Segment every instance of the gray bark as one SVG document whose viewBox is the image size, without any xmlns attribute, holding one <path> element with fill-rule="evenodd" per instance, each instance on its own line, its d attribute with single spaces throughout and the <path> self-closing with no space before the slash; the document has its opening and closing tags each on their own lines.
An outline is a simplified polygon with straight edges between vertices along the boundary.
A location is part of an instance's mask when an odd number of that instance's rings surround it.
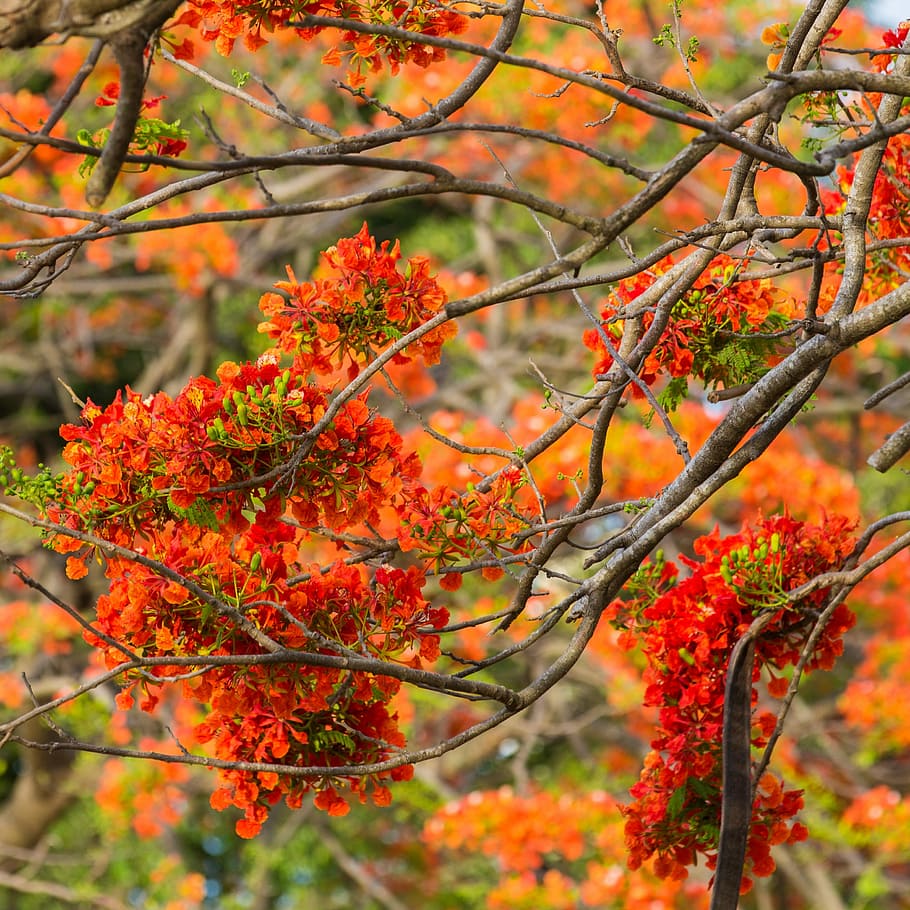
<svg viewBox="0 0 910 910">
<path fill-rule="evenodd" d="M 52 35 L 57 34 L 64 38 L 72 35 L 97 38 L 110 39 L 127 31 L 143 29 L 150 33 L 167 19 L 179 5 L 182 0 L 0 0 L 0 47 L 19 48 L 34 46 Z"/>
</svg>

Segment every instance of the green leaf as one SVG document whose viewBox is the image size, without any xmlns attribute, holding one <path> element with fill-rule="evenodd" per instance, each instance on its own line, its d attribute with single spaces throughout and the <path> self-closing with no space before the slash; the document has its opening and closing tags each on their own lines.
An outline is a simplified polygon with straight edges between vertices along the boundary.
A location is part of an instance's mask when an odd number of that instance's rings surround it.
<svg viewBox="0 0 910 910">
<path fill-rule="evenodd" d="M 672 377 L 665 388 L 658 394 L 657 399 L 662 408 L 668 413 L 674 412 L 688 395 L 688 383 L 686 377 Z"/>
<path fill-rule="evenodd" d="M 671 819 L 678 819 L 685 805 L 687 789 L 684 785 L 674 791 L 667 805 L 667 816 Z"/>
<path fill-rule="evenodd" d="M 82 145 L 94 148 L 102 148 L 110 133 L 109 129 L 105 128 L 93 134 L 85 129 L 80 129 L 77 133 L 77 141 Z M 85 177 L 91 173 L 95 166 L 98 160 L 97 156 L 87 155 L 78 167 L 78 172 L 81 177 Z"/>
</svg>

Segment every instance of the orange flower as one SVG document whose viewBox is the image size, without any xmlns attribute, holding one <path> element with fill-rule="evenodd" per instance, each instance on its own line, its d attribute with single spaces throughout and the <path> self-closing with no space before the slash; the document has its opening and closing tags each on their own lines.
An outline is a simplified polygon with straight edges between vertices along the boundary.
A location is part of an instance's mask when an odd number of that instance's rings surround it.
<svg viewBox="0 0 910 910">
<path fill-rule="evenodd" d="M 88 554 L 81 556 L 72 556 L 67 558 L 66 565 L 66 573 L 67 577 L 73 580 L 77 580 L 85 577 L 88 573 L 88 569 L 85 563 Z"/>
</svg>

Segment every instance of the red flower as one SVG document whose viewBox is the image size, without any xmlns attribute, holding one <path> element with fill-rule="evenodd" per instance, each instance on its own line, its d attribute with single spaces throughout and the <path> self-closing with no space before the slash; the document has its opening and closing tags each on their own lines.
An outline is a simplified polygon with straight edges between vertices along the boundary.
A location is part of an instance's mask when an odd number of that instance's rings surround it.
<svg viewBox="0 0 910 910">
<path fill-rule="evenodd" d="M 727 668 L 733 647 L 758 613 L 769 608 L 777 612 L 756 646 L 755 681 L 764 666 L 775 671 L 796 663 L 813 623 L 805 621 L 824 605 L 827 592 L 822 589 L 791 605 L 785 594 L 819 574 L 840 567 L 853 548 L 849 521 L 835 515 L 818 528 L 783 515 L 764 519 L 739 534 L 724 538 L 717 531 L 696 541 L 694 548 L 702 561 L 684 559 L 692 574 L 674 585 L 675 573 L 661 562 L 644 566 L 628 586 L 628 599 L 612 604 L 606 613 L 616 627 L 637 638 L 647 659 L 645 704 L 660 707 L 660 723 L 638 783 L 630 790 L 635 802 L 624 809 L 630 868 L 636 868 L 654 854 L 659 874 L 676 878 L 702 852 L 714 863 L 720 807 L 722 729 Z M 748 871 L 762 877 L 775 868 L 769 852 L 770 844 L 805 837 L 805 828 L 791 821 L 802 806 L 801 791 L 785 789 L 775 777 L 766 773 L 758 787 L 748 845 Z M 842 648 L 842 635 L 852 625 L 853 615 L 841 605 L 826 625 L 806 668 L 829 667 Z M 755 718 L 752 744 L 759 748 L 766 744 L 776 718 L 766 713 Z M 788 683 L 772 683 L 777 693 Z"/>
</svg>

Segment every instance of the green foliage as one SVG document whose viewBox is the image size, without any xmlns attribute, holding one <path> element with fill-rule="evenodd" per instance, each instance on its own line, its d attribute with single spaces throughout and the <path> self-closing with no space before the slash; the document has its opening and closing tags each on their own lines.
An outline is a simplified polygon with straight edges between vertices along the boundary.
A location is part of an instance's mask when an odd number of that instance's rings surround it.
<svg viewBox="0 0 910 910">
<path fill-rule="evenodd" d="M 860 910 L 882 906 L 881 901 L 886 900 L 892 892 L 892 887 L 879 865 L 868 865 L 862 872 L 855 883 L 855 893 L 856 899 L 852 905 L 853 910 Z"/>
<path fill-rule="evenodd" d="M 657 396 L 658 403 L 666 412 L 671 413 L 677 409 L 682 402 L 688 395 L 688 380 L 684 377 L 673 377 L 667 383 Z M 653 413 L 646 418 L 649 425 L 653 419 Z"/>
<path fill-rule="evenodd" d="M 168 509 L 177 517 L 188 521 L 194 526 L 211 530 L 218 530 L 219 524 L 217 515 L 211 506 L 203 497 L 199 496 L 192 505 L 186 508 L 182 508 L 174 502 L 173 498 L 170 494 L 167 501 Z"/>
<path fill-rule="evenodd" d="M 695 36 L 690 36 L 684 45 L 678 47 L 676 34 L 673 26 L 669 24 L 664 24 L 658 35 L 652 39 L 653 43 L 660 47 L 668 47 L 680 50 L 687 62 L 694 62 L 697 58 L 698 51 L 700 44 L 699 39 Z M 680 21 L 682 13 L 682 0 L 673 0 L 671 6 L 676 24 Z"/>
<path fill-rule="evenodd" d="M 251 77 L 251 73 L 247 71 L 243 71 L 236 68 L 231 68 L 231 74 L 232 78 L 237 88 L 243 88 L 247 83 Z"/>
<path fill-rule="evenodd" d="M 172 154 L 184 148 L 190 132 L 180 127 L 180 119 L 169 122 L 154 118 L 139 117 L 129 151 L 134 154 Z M 110 135 L 110 128 L 105 128 L 92 132 L 84 128 L 77 131 L 77 141 L 82 145 L 97 149 L 103 148 Z M 92 172 L 98 160 L 98 155 L 86 155 L 78 169 L 79 176 L 86 177 Z M 145 164 L 138 166 L 137 170 L 146 171 L 149 165 Z"/>
<path fill-rule="evenodd" d="M 660 47 L 668 46 L 675 49 L 676 43 L 673 33 L 672 26 L 668 24 L 664 24 L 661 29 L 660 33 L 652 39 L 654 44 Z"/>
<path fill-rule="evenodd" d="M 38 464 L 36 473 L 32 476 L 27 475 L 17 464 L 13 451 L 9 446 L 4 445 L 0 447 L 0 493 L 7 495 L 36 506 L 40 506 L 59 495 L 62 474 L 53 472 L 43 464 Z"/>
</svg>

